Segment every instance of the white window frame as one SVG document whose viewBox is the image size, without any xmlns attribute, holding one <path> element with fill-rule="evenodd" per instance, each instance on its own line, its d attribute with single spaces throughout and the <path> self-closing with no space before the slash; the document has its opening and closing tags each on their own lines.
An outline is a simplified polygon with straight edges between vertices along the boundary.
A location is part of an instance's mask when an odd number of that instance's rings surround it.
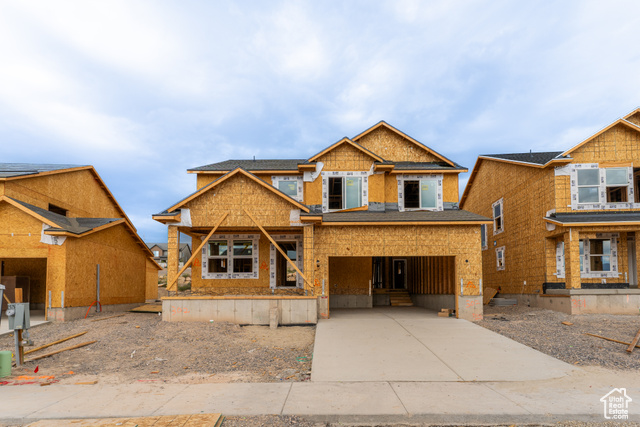
<svg viewBox="0 0 640 427">
<path fill-rule="evenodd" d="M 564 241 L 561 240 L 556 242 L 556 273 L 557 278 L 565 278 L 565 258 L 564 245 Z"/>
<path fill-rule="evenodd" d="M 259 243 L 260 235 L 256 234 L 214 234 L 204 246 L 202 250 L 202 279 L 259 279 Z M 233 240 L 251 240 L 252 242 L 252 266 L 253 271 L 246 273 L 233 273 L 233 262 L 234 258 L 250 258 L 246 256 L 233 256 Z M 210 257 L 213 258 L 223 258 L 227 259 L 227 272 L 221 273 L 208 273 L 208 266 L 209 261 L 208 252 L 208 243 L 217 240 L 227 240 L 227 256 Z"/>
<path fill-rule="evenodd" d="M 571 196 L 571 210 L 631 209 L 636 209 L 640 208 L 640 203 L 635 203 L 634 186 L 633 167 L 600 168 L 598 163 L 591 163 L 587 164 L 575 164 L 569 165 L 570 186 Z M 621 187 L 625 185 L 608 185 L 606 176 L 608 169 L 623 169 L 627 169 L 627 202 L 607 202 L 607 187 Z M 579 200 L 579 187 L 595 187 L 595 185 L 583 186 L 578 186 L 578 171 L 585 169 L 597 169 L 599 177 L 598 190 L 598 202 L 589 202 L 581 203 Z M 562 175 L 566 175 L 567 173 L 565 168 L 556 169 L 556 176 Z"/>
<path fill-rule="evenodd" d="M 481 246 L 482 250 L 487 250 L 488 248 L 488 244 L 487 225 L 482 223 L 481 228 Z"/>
<path fill-rule="evenodd" d="M 303 177 L 298 175 L 292 176 L 271 176 L 273 188 L 274 187 L 279 190 L 279 182 L 297 182 L 297 192 L 296 196 L 290 196 L 295 200 L 302 203 L 304 200 L 303 181 Z"/>
<path fill-rule="evenodd" d="M 402 212 L 405 211 L 444 211 L 443 194 L 443 174 L 426 174 L 416 175 L 402 174 L 397 176 L 398 194 L 398 210 Z M 422 185 L 422 181 L 436 181 L 437 188 L 436 191 L 436 208 L 425 208 L 421 207 L 415 208 L 405 208 L 404 203 L 405 199 L 404 190 L 404 185 L 405 181 L 419 181 L 420 185 Z M 420 204 L 421 206 L 421 190 L 420 192 Z"/>
<path fill-rule="evenodd" d="M 581 278 L 617 278 L 621 275 L 618 270 L 618 256 L 617 243 L 619 239 L 619 233 L 596 233 L 596 237 L 592 239 L 588 238 L 579 239 L 583 246 L 583 254 L 581 257 L 582 263 L 581 274 Z M 590 261 L 592 256 L 606 256 L 603 254 L 599 254 L 591 255 L 591 247 L 590 240 L 610 240 L 610 254 L 608 255 L 610 259 L 610 271 L 592 271 L 590 268 L 591 264 Z"/>
<path fill-rule="evenodd" d="M 271 237 L 277 242 L 296 242 L 296 265 L 304 275 L 304 259 L 303 240 L 303 236 L 299 234 L 290 234 L 288 235 L 272 235 Z M 269 268 L 270 288 L 273 289 L 295 289 L 287 286 L 280 287 L 276 285 L 277 266 L 276 261 L 278 251 L 272 243 L 270 245 L 270 264 Z M 300 289 L 304 288 L 304 283 L 302 277 L 296 272 L 296 287 L 294 288 Z"/>
<path fill-rule="evenodd" d="M 504 207 L 503 198 L 500 198 L 500 199 L 492 204 L 493 231 L 493 235 L 496 235 L 501 233 L 504 232 Z M 500 215 L 497 217 L 495 215 L 495 208 L 496 206 L 500 206 Z M 501 225 L 500 229 L 497 228 L 496 223 L 496 218 L 500 217 L 501 221 Z"/>
<path fill-rule="evenodd" d="M 368 178 L 371 173 L 370 171 L 331 171 L 327 172 L 321 172 L 322 182 L 322 212 L 334 212 L 346 209 L 329 209 L 329 178 L 333 178 L 340 177 L 344 178 L 348 177 L 353 178 L 361 178 L 361 202 L 359 207 L 368 207 L 369 204 L 368 199 Z M 343 184 L 343 207 L 345 203 L 346 192 L 344 190 L 345 186 Z"/>
<path fill-rule="evenodd" d="M 497 271 L 501 271 L 505 270 L 505 260 L 504 256 L 505 250 L 505 246 L 502 246 L 495 249 L 496 253 L 496 269 Z M 502 260 L 502 264 L 501 265 L 500 260 Z"/>
</svg>

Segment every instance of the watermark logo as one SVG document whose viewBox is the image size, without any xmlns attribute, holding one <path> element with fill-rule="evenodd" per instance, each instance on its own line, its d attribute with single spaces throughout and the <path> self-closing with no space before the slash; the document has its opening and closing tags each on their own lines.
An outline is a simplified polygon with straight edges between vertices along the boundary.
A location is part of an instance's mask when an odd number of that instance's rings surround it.
<svg viewBox="0 0 640 427">
<path fill-rule="evenodd" d="M 627 420 L 629 417 L 629 412 L 628 405 L 633 399 L 627 395 L 626 388 L 614 388 L 614 389 L 602 397 L 600 400 L 604 405 L 604 416 L 606 419 L 621 420 Z"/>
</svg>

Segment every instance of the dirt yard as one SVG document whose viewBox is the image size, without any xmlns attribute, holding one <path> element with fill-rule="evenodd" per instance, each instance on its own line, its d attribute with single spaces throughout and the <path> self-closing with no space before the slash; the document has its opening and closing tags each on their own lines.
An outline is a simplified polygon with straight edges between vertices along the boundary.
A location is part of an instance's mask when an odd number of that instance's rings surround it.
<svg viewBox="0 0 640 427">
<path fill-rule="evenodd" d="M 563 361 L 580 366 L 599 366 L 611 369 L 624 370 L 640 370 L 640 348 L 636 348 L 631 354 L 627 353 L 625 345 L 586 335 L 588 333 L 603 336 L 625 342 L 631 342 L 640 328 L 640 315 L 611 315 L 605 314 L 569 315 L 558 312 L 522 306 L 492 307 L 485 306 L 484 319 L 477 324 Z M 565 325 L 561 322 L 570 322 L 574 325 Z"/>
<path fill-rule="evenodd" d="M 80 320 L 36 326 L 29 331 L 35 347 L 86 331 L 84 335 L 25 356 L 25 360 L 35 356 L 96 339 L 96 343 L 35 361 L 25 363 L 22 369 L 14 368 L 12 376 L 0 380 L 0 386 L 28 382 L 72 384 L 79 382 L 124 383 L 147 382 L 194 383 L 306 381 L 310 376 L 315 330 L 313 326 L 280 327 L 272 331 L 268 326 L 240 326 L 224 322 L 202 323 L 163 322 L 157 313 L 127 313 L 122 316 L 98 321 L 92 320 L 115 315 L 108 314 Z M 4 334 L 0 339 L 0 349 L 13 351 L 14 337 Z"/>
</svg>

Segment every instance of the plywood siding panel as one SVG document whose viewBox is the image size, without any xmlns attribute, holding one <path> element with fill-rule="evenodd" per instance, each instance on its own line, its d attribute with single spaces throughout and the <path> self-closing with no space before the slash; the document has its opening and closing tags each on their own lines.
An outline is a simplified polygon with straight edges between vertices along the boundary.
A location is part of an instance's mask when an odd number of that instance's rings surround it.
<svg viewBox="0 0 640 427">
<path fill-rule="evenodd" d="M 71 238 L 64 242 L 67 248 L 66 265 L 66 281 L 65 306 L 88 306 L 97 299 L 96 291 L 97 283 L 96 265 L 100 263 L 100 299 L 102 304 L 116 304 L 143 303 L 145 299 L 147 263 L 147 258 L 124 225 L 118 225 L 79 239 Z"/>
<path fill-rule="evenodd" d="M 371 151 L 382 157 L 383 159 L 397 162 L 401 161 L 422 162 L 437 162 L 442 160 L 403 137 L 392 131 L 384 127 L 380 127 L 357 140 L 356 142 Z"/>
<path fill-rule="evenodd" d="M 145 281 L 146 285 L 145 290 L 145 300 L 158 299 L 158 271 L 153 261 L 149 259 L 146 259 L 146 277 Z"/>
<path fill-rule="evenodd" d="M 253 221 L 244 213 L 243 208 L 249 210 L 259 223 L 265 227 L 290 227 L 290 213 L 292 209 L 296 209 L 295 205 L 270 191 L 246 176 L 239 174 L 212 188 L 188 203 L 186 207 L 190 209 L 193 227 L 212 227 L 224 212 L 230 213 L 221 226 L 226 227 L 255 227 Z"/>
<path fill-rule="evenodd" d="M 472 186 L 463 205 L 463 209 L 492 218 L 492 204 L 502 198 L 504 217 L 504 232 L 495 234 L 491 225 L 487 226 L 488 248 L 482 252 L 484 286 L 498 288 L 504 293 L 526 293 L 541 292 L 542 283 L 546 281 L 546 257 L 544 237 L 548 235 L 543 218 L 548 210 L 555 208 L 554 178 L 554 170 L 534 168 L 506 163 L 483 160 L 480 164 Z M 501 271 L 497 270 L 495 248 L 505 246 L 505 269 Z"/>
<path fill-rule="evenodd" d="M 366 171 L 371 169 L 374 159 L 364 152 L 348 144 L 342 144 L 323 155 L 316 161 L 324 163 L 323 171 Z"/>
<path fill-rule="evenodd" d="M 371 257 L 331 257 L 329 260 L 329 277 L 330 293 L 335 294 L 364 295 L 369 295 L 369 283 L 372 277 L 372 261 Z"/>
<path fill-rule="evenodd" d="M 93 217 L 120 218 L 122 215 L 91 172 L 87 170 L 74 171 L 74 172 L 55 174 L 37 177 L 6 181 L 6 195 L 47 210 L 50 203 L 68 210 L 68 217 Z"/>
</svg>

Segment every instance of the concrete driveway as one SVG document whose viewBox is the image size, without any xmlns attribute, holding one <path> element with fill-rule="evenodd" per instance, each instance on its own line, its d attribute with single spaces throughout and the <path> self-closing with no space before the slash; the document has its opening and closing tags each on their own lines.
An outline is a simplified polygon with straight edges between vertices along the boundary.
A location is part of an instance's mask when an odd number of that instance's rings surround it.
<svg viewBox="0 0 640 427">
<path fill-rule="evenodd" d="M 436 312 L 416 307 L 386 307 L 369 309 L 332 309 L 330 319 L 320 320 L 317 326 L 311 380 L 316 382 L 327 381 L 527 381 L 563 377 L 577 368 L 465 320 L 438 317 Z"/>
</svg>

